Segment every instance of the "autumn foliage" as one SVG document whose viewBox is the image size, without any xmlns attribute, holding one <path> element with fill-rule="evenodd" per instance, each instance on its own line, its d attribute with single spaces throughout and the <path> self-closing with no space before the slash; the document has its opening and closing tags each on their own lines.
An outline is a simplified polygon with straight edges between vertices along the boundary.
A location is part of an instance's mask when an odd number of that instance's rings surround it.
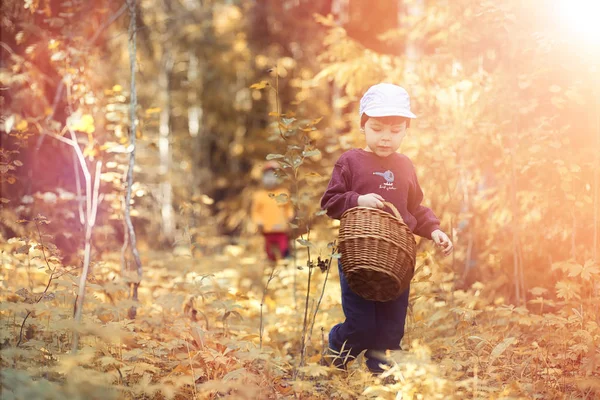
<svg viewBox="0 0 600 400">
<path fill-rule="evenodd" d="M 123 1 L 5 0 L 0 27 L 0 108 L 0 354 L 2 399 L 215 399 L 219 398 L 384 399 L 590 399 L 600 397 L 600 291 L 599 236 L 600 115 L 599 42 L 570 29 L 564 13 L 542 1 L 339 1 Z M 318 206 L 334 162 L 343 151 L 364 145 L 357 118 L 357 101 L 367 87 L 383 80 L 400 84 L 410 92 L 416 116 L 401 150 L 414 162 L 427 205 L 435 211 L 456 246 L 453 256 L 443 259 L 427 241 L 420 239 L 403 350 L 390 355 L 398 364 L 378 378 L 369 374 L 360 356 L 343 374 L 322 362 L 329 329 L 343 318 L 337 272 L 337 226 Z M 291 196 L 275 200 L 294 204 L 293 256 L 269 264 L 249 216 L 251 195 L 260 185 L 260 169 L 265 160 L 276 160 Z M 129 206 L 144 272 L 140 283 L 124 213 Z M 74 317 L 86 258 L 91 256 L 80 323 Z M 131 131 L 130 60 L 134 60 L 137 130 Z M 136 139 L 132 186 L 126 182 L 134 135 Z M 135 6 L 136 48 L 128 25 Z M 128 206 L 123 199 L 129 186 L 132 198 Z M 139 281 L 139 297 L 131 296 Z"/>
</svg>

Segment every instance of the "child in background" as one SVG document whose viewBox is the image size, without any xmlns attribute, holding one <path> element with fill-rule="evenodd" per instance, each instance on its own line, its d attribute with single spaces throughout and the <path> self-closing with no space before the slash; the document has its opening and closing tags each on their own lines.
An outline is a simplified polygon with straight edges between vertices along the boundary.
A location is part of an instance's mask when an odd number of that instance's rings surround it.
<svg viewBox="0 0 600 400">
<path fill-rule="evenodd" d="M 262 175 L 262 182 L 263 188 L 254 193 L 252 202 L 251 213 L 251 219 L 257 226 L 258 232 L 264 236 L 266 253 L 269 260 L 274 261 L 280 258 L 285 258 L 289 256 L 289 223 L 295 214 L 291 203 L 289 200 L 289 191 L 281 186 L 281 179 L 275 174 L 280 165 L 274 161 L 269 161 L 263 166 Z M 277 202 L 276 196 L 287 197 L 287 202 Z"/>
<path fill-rule="evenodd" d="M 339 219 L 346 210 L 359 206 L 385 209 L 383 202 L 388 201 L 396 206 L 404 221 L 415 234 L 434 241 L 447 257 L 454 248 L 447 235 L 440 230 L 440 222 L 431 209 L 421 205 L 423 194 L 418 182 L 414 166 L 408 157 L 397 152 L 405 135 L 411 119 L 417 117 L 410 111 L 410 97 L 404 88 L 388 83 L 373 85 L 360 100 L 360 126 L 365 135 L 366 147 L 362 149 L 352 149 L 341 155 L 334 167 L 330 182 L 321 200 L 321 206 L 331 218 Z M 347 361 L 357 357 L 364 349 L 368 368 L 374 375 L 383 372 L 382 365 L 392 365 L 385 355 L 386 350 L 399 349 L 404 330 L 410 287 L 396 299 L 386 302 L 369 301 L 354 293 L 350 288 L 339 263 L 339 271 L 342 294 L 342 305 L 346 320 L 332 328 L 329 335 L 330 356 L 335 357 L 333 363 L 336 367 L 345 369 Z"/>
</svg>

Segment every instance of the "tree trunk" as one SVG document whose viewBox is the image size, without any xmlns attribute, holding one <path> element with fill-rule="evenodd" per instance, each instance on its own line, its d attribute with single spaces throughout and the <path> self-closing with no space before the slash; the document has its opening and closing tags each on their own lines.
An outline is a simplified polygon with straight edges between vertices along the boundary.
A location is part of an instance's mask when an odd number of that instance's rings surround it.
<svg viewBox="0 0 600 400">
<path fill-rule="evenodd" d="M 599 198 L 600 196 L 599 192 L 600 178 L 600 150 L 596 154 L 596 161 L 594 169 L 594 223 L 593 246 L 593 258 L 596 263 L 600 262 L 598 255 L 598 248 L 600 245 L 599 230 L 600 220 L 599 222 L 600 202 Z M 596 100 L 596 132 L 597 136 L 596 140 L 597 144 L 596 148 L 599 149 L 600 145 L 600 81 L 596 83 L 596 96 L 594 96 Z"/>
<path fill-rule="evenodd" d="M 404 12 L 408 17 L 408 24 L 414 24 L 414 19 L 424 14 L 425 10 L 425 5 L 424 0 L 415 0 L 408 3 L 407 5 L 403 6 L 404 0 L 398 0 L 398 23 L 399 27 L 406 24 L 402 22 Z M 404 75 L 406 80 L 411 83 L 410 75 L 414 73 L 416 64 L 420 54 L 420 50 L 416 44 L 412 41 L 407 41 L 405 50 L 406 60 Z M 410 27 L 406 28 L 410 30 Z"/>
<path fill-rule="evenodd" d="M 136 0 L 127 0 L 127 4 L 130 12 L 129 37 L 129 51 L 131 82 L 130 87 L 130 137 L 129 137 L 131 149 L 129 163 L 126 180 L 126 189 L 124 213 L 125 221 L 128 231 L 125 240 L 129 240 L 131 246 L 131 250 L 136 264 L 137 279 L 130 284 L 130 298 L 137 303 L 138 297 L 138 290 L 142 277 L 142 268 L 141 259 L 137 247 L 135 230 L 132 222 L 130 213 L 134 166 L 135 166 L 136 142 L 137 121 L 136 112 L 137 104 L 136 77 L 135 73 L 136 69 L 136 35 L 137 33 Z M 128 315 L 130 319 L 134 319 L 136 315 L 136 307 L 132 306 L 129 310 Z"/>
<path fill-rule="evenodd" d="M 159 124 L 159 167 L 161 214 L 162 232 L 164 240 L 168 243 L 173 243 L 174 239 L 174 215 L 172 203 L 172 187 L 170 179 L 170 121 L 171 115 L 170 82 L 170 78 L 173 65 L 173 58 L 169 50 L 165 49 L 159 75 L 160 104 L 161 110 Z"/>
<path fill-rule="evenodd" d="M 197 158 L 193 165 L 192 171 L 194 186 L 191 192 L 194 193 L 200 188 L 202 171 L 205 165 L 204 163 L 202 139 L 200 135 L 203 117 L 203 110 L 201 100 L 198 94 L 201 88 L 199 60 L 194 51 L 189 51 L 188 72 L 187 78 L 189 87 L 188 98 L 188 131 L 192 141 L 193 153 Z"/>
</svg>

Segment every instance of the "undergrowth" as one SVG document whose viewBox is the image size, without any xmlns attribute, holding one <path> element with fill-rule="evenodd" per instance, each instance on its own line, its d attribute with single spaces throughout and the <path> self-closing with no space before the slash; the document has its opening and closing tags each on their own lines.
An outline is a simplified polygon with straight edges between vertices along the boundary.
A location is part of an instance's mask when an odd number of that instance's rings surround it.
<svg viewBox="0 0 600 400">
<path fill-rule="evenodd" d="M 320 364 L 328 329 L 342 318 L 336 268 L 331 271 L 329 284 L 307 346 L 306 362 L 295 381 L 292 372 L 299 367 L 303 311 L 293 307 L 293 268 L 282 264 L 265 297 L 263 347 L 259 349 L 259 324 L 260 304 L 269 271 L 263 258 L 252 249 L 260 248 L 257 238 L 248 238 L 235 245 L 225 246 L 221 254 L 201 258 L 146 252 L 147 277 L 140 289 L 138 316 L 135 320 L 128 319 L 127 285 L 119 279 L 119 254 L 107 254 L 93 265 L 81 326 L 73 324 L 73 307 L 78 285 L 77 271 L 63 265 L 49 244 L 32 237 L 14 238 L 0 245 L 2 269 L 1 299 L 2 399 L 122 398 L 139 399 L 293 398 L 314 399 L 390 398 L 439 399 L 595 398 L 600 392 L 599 315 L 592 297 L 586 296 L 598 271 L 591 265 L 575 276 L 576 263 L 557 264 L 554 269 L 565 276 L 553 290 L 533 287 L 528 307 L 515 307 L 476 282 L 468 291 L 454 289 L 455 276 L 427 250 L 419 254 L 403 351 L 390 354 L 399 363 L 379 379 L 369 375 L 360 357 L 342 374 Z M 326 241 L 313 238 L 315 254 L 329 255 Z M 78 329 L 81 339 L 79 353 L 71 354 L 72 331 Z M 312 283 L 317 294 L 326 274 L 316 271 Z M 297 290 L 306 290 L 306 284 L 299 280 Z"/>
</svg>

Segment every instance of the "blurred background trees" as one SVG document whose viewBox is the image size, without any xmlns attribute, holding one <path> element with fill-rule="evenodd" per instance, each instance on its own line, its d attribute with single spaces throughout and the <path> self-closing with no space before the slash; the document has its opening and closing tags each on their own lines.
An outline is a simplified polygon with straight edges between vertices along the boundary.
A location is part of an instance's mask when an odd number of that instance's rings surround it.
<svg viewBox="0 0 600 400">
<path fill-rule="evenodd" d="M 599 62 L 597 47 L 567 29 L 557 8 L 540 1 L 453 1 L 263 0 L 259 1 L 193 0 L 142 0 L 138 2 L 138 146 L 133 211 L 143 248 L 171 248 L 190 241 L 198 255 L 216 251 L 213 238 L 227 236 L 233 239 L 254 232 L 248 221 L 249 200 L 266 154 L 277 152 L 276 120 L 268 114 L 277 108 L 288 117 L 322 119 L 309 136 L 322 155 L 310 159 L 311 178 L 302 178 L 301 189 L 316 202 L 324 189 L 336 157 L 353 146 L 363 146 L 356 116 L 358 98 L 373 83 L 389 80 L 408 89 L 418 117 L 402 150 L 414 161 L 429 206 L 441 217 L 445 231 L 453 233 L 457 250 L 448 267 L 455 272 L 457 288 L 482 280 L 490 290 L 522 304 L 534 286 L 552 286 L 566 275 L 583 277 L 582 284 L 568 286 L 578 297 L 591 298 L 598 247 Z M 2 122 L 0 164 L 3 239 L 24 233 L 15 220 L 43 213 L 56 222 L 56 242 L 65 254 L 76 253 L 84 236 L 77 212 L 77 176 L 71 149 L 48 134 L 62 135 L 66 124 L 75 129 L 90 166 L 97 160 L 103 160 L 100 208 L 94 242 L 98 251 L 116 251 L 122 241 L 122 201 L 128 142 L 128 94 L 127 13 L 124 5 L 114 1 L 6 0 L 2 6 L 1 82 Z M 273 90 L 250 87 L 261 80 L 278 86 L 278 101 Z M 324 235 L 333 235 L 327 220 L 321 219 Z"/>
</svg>

